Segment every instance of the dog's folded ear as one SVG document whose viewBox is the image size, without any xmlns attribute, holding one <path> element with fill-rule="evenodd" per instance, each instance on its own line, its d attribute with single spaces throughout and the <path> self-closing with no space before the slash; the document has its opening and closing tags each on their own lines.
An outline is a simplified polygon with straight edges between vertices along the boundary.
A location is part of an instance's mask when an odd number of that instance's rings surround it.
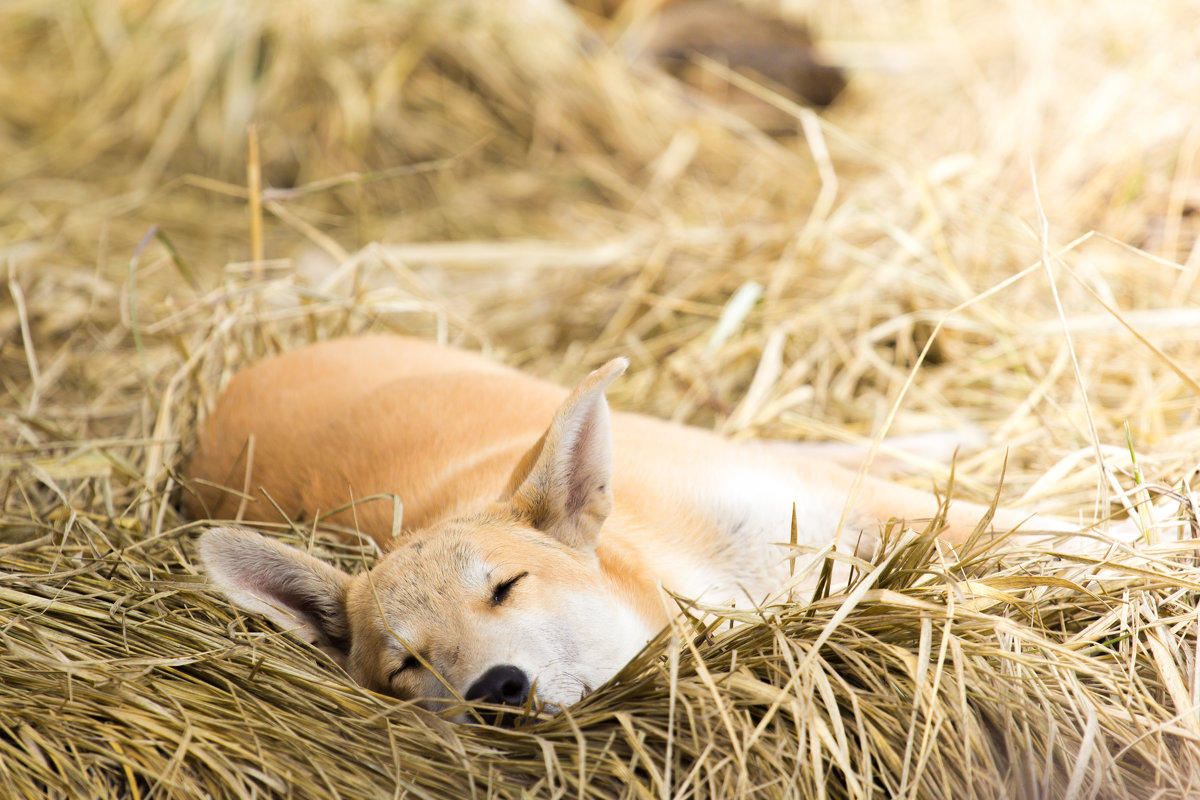
<svg viewBox="0 0 1200 800">
<path fill-rule="evenodd" d="M 204 533 L 199 539 L 199 551 L 204 568 L 210 579 L 233 603 L 251 612 L 263 614 L 281 627 L 319 646 L 340 662 L 344 662 L 349 650 L 350 632 L 346 608 L 346 600 L 350 575 L 307 554 L 250 531 L 227 528 L 215 528 Z"/>
<path fill-rule="evenodd" d="M 610 414 L 604 390 L 629 367 L 627 359 L 617 358 L 593 372 L 581 382 L 558 410 L 546 433 L 525 456 L 514 472 L 509 484 L 510 501 L 518 516 L 571 547 L 581 549 L 594 548 L 600 529 L 612 510 L 612 472 L 613 446 Z"/>
</svg>

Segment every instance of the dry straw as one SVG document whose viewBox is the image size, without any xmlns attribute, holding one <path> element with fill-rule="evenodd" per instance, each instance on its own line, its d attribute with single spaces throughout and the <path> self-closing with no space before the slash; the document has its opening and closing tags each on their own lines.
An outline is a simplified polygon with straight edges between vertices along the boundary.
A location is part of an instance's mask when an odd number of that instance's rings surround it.
<svg viewBox="0 0 1200 800">
<path fill-rule="evenodd" d="M 0 455 L 0 797 L 17 797 L 1110 798 L 1189 797 L 1200 791 L 1200 569 L 1187 539 L 1059 558 L 1032 547 L 951 556 L 898 529 L 880 556 L 795 602 L 729 612 L 717 623 L 687 614 L 610 684 L 561 716 L 509 730 L 453 725 L 359 689 L 317 653 L 228 606 L 197 575 L 190 525 L 171 502 L 194 427 L 234 369 L 307 340 L 369 330 L 405 331 L 486 350 L 540 375 L 567 382 L 616 353 L 634 362 L 613 402 L 742 436 L 835 437 L 870 444 L 884 432 L 986 431 L 985 442 L 956 458 L 955 493 L 1003 502 L 1090 521 L 1156 496 L 1177 533 L 1196 534 L 1192 471 L 1200 451 L 1200 229 L 1194 8 L 1169 0 L 1133 16 L 1124 2 L 785 5 L 812 14 L 835 56 L 856 68 L 850 90 L 823 119 L 794 109 L 803 137 L 770 139 L 595 40 L 577 47 L 571 15 L 549 3 L 170 0 L 16 0 L 0 7 L 0 243 L 8 294 L 0 308 L 3 451 Z M 277 530 L 355 569 L 375 553 L 322 532 Z M 912 469 L 919 484 L 949 481 L 948 461 L 934 455 Z M 1133 515 L 1162 539 L 1143 505 Z"/>
</svg>

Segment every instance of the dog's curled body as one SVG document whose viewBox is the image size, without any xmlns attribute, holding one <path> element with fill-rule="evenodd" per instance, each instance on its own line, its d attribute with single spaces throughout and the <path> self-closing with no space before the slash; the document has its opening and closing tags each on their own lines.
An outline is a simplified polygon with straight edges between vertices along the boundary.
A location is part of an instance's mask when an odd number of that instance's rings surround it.
<svg viewBox="0 0 1200 800">
<path fill-rule="evenodd" d="M 388 552 L 369 573 L 350 576 L 309 556 L 251 533 L 220 528 L 202 536 L 201 555 L 212 579 L 238 603 L 306 636 L 340 658 L 354 678 L 375 690 L 431 702 L 462 696 L 512 704 L 534 692 L 541 701 L 560 707 L 612 676 L 669 618 L 661 588 L 713 602 L 760 600 L 787 581 L 791 513 L 795 503 L 798 544 L 824 546 L 846 517 L 845 542 L 872 537 L 891 517 L 917 521 L 938 511 L 934 496 L 867 476 L 855 495 L 856 472 L 805 454 L 804 447 L 733 443 L 707 431 L 634 414 L 609 412 L 603 390 L 626 369 L 623 358 L 608 363 L 570 392 L 472 354 L 402 337 L 372 336 L 320 342 L 257 364 L 233 377 L 203 426 L 186 472 L 185 511 L 197 518 L 281 521 L 276 505 L 293 520 L 306 521 L 358 499 L 362 502 L 330 519 L 374 537 Z M 954 503 L 942 537 L 952 543 L 964 540 L 986 513 L 982 506 Z M 404 533 L 393 542 L 393 501 L 372 495 L 396 495 L 403 501 Z M 995 527 L 1014 528 L 1029 515 L 999 512 Z"/>
</svg>

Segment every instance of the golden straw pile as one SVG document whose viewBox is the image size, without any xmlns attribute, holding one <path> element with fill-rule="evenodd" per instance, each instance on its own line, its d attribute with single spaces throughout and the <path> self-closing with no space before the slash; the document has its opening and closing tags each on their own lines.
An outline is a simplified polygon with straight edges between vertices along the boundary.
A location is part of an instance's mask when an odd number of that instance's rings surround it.
<svg viewBox="0 0 1200 800">
<path fill-rule="evenodd" d="M 305 0 L 12 0 L 0 6 L 0 218 L 3 519 L 0 523 L 0 797 L 841 798 L 1183 798 L 1200 794 L 1200 576 L 1193 472 L 1200 461 L 1200 85 L 1194 5 L 1180 0 L 1135 9 L 1120 0 L 930 4 L 784 2 L 783 10 L 813 21 L 828 54 L 852 72 L 847 93 L 823 116 L 773 100 L 795 118 L 795 137 L 771 138 L 631 58 L 619 29 L 588 32 L 568 9 L 548 2 Z M 705 623 L 686 615 L 609 685 L 561 715 L 508 730 L 452 724 L 358 688 L 315 651 L 232 609 L 197 574 L 192 524 L 173 505 L 180 466 L 219 387 L 239 366 L 306 341 L 369 330 L 407 332 L 490 352 L 535 374 L 568 383 L 617 353 L 633 362 L 612 402 L 745 437 L 832 438 L 869 443 L 884 435 L 946 430 L 987 435 L 953 464 L 954 495 L 1145 529 L 1140 545 L 1059 558 L 1038 549 L 978 550 L 949 563 L 923 537 L 897 532 L 871 568 L 792 603 Z M 375 555 L 318 532 L 316 546 L 353 569 Z M 905 480 L 946 489 L 952 465 L 931 459 Z"/>
</svg>

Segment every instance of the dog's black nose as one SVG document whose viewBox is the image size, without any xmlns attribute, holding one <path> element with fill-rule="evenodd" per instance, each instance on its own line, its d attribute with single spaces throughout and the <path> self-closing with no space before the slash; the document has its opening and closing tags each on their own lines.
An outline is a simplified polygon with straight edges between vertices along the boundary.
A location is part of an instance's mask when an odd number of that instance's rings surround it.
<svg viewBox="0 0 1200 800">
<path fill-rule="evenodd" d="M 526 702 L 530 691 L 530 680 L 524 671 L 512 665 L 498 665 L 490 668 L 468 688 L 466 700 L 513 706 L 521 706 Z"/>
</svg>

